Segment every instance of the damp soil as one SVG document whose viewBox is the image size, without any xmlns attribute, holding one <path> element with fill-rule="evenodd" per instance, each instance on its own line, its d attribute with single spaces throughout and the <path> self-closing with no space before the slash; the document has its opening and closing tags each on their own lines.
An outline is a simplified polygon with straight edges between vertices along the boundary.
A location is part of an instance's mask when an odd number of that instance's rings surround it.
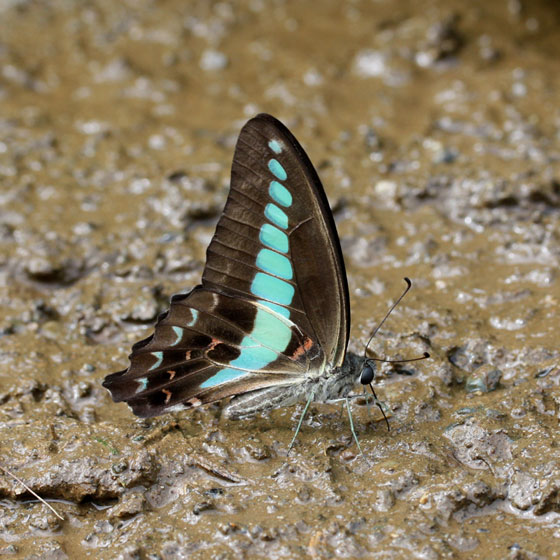
<svg viewBox="0 0 560 560">
<path fill-rule="evenodd" d="M 460 1 L 184 2 L 35 2 L 8 0 L 0 4 L 0 462 L 66 517 L 61 521 L 10 477 L 0 473 L 0 556 L 31 559 L 329 558 L 536 559 L 560 557 L 559 352 L 560 248 L 560 11 L 555 1 Z M 100 384 L 106 374 L 126 367 L 131 343 L 150 334 L 154 320 L 174 293 L 187 291 L 199 281 L 208 242 L 226 197 L 234 142 L 243 122 L 262 110 L 277 116 L 291 128 L 317 166 L 335 214 L 345 256 L 352 303 L 351 351 L 362 352 L 367 336 L 411 277 L 415 286 L 375 339 L 371 350 L 381 358 L 404 359 L 431 352 L 429 361 L 379 367 L 374 387 L 390 413 L 390 430 L 358 400 L 352 410 L 365 458 L 358 454 L 345 417 L 335 405 L 313 406 L 289 458 L 286 453 L 301 407 L 286 408 L 239 423 L 220 418 L 222 404 L 148 420 L 136 419 L 124 404 L 114 404 Z"/>
</svg>

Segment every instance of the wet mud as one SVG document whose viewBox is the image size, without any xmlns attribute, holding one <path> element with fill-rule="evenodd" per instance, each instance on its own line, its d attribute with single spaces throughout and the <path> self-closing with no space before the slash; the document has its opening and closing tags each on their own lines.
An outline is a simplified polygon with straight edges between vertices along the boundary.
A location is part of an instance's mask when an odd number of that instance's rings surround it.
<svg viewBox="0 0 560 560">
<path fill-rule="evenodd" d="M 0 472 L 0 557 L 33 559 L 330 558 L 535 559 L 560 557 L 559 352 L 558 337 L 560 233 L 560 79 L 558 53 L 560 10 L 556 2 L 333 1 L 315 2 L 142 2 L 5 2 L 0 5 L 0 462 L 65 516 L 61 521 L 10 477 Z M 172 294 L 186 291 L 199 282 L 207 246 L 226 197 L 234 143 L 242 123 L 262 110 L 279 117 L 294 131 L 318 169 L 334 211 L 346 261 L 352 306 L 351 352 L 361 353 L 369 334 L 411 277 L 415 286 L 372 342 L 372 351 L 381 358 L 404 359 L 431 352 L 429 361 L 379 367 L 374 387 L 390 413 L 391 430 L 359 400 L 353 404 L 354 421 L 366 459 L 359 456 L 345 415 L 335 405 L 313 405 L 290 457 L 285 456 L 302 406 L 273 411 L 270 415 L 237 422 L 221 419 L 221 404 L 147 420 L 135 418 L 124 404 L 115 405 L 100 384 L 105 374 L 125 368 L 131 344 L 147 335 Z"/>
</svg>

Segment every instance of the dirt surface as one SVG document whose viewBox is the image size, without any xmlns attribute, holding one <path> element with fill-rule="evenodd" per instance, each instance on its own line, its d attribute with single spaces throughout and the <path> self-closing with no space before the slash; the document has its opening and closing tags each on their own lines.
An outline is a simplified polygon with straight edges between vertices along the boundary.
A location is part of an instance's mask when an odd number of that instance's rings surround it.
<svg viewBox="0 0 560 560">
<path fill-rule="evenodd" d="M 17 475 L 66 517 L 62 522 L 10 477 L 0 473 L 0 557 L 33 559 L 374 558 L 542 559 L 560 557 L 559 351 L 558 336 L 560 233 L 560 8 L 556 1 L 288 1 L 35 2 L 3 0 L 0 13 L 0 465 Z M 391 432 L 358 402 L 353 417 L 368 463 L 356 451 L 346 418 L 336 406 L 314 406 L 290 457 L 286 453 L 301 407 L 288 408 L 246 422 L 220 420 L 220 406 L 147 420 L 136 419 L 124 404 L 114 405 L 100 383 L 106 374 L 126 367 L 131 343 L 145 336 L 173 293 L 186 291 L 199 282 L 207 245 L 226 198 L 234 143 L 242 123 L 263 110 L 283 120 L 304 145 L 320 173 L 336 217 L 347 266 L 353 317 L 350 349 L 361 353 L 368 334 L 411 277 L 415 286 L 373 342 L 376 355 L 396 359 L 432 353 L 430 361 L 379 368 L 375 390 L 391 411 Z"/>
</svg>

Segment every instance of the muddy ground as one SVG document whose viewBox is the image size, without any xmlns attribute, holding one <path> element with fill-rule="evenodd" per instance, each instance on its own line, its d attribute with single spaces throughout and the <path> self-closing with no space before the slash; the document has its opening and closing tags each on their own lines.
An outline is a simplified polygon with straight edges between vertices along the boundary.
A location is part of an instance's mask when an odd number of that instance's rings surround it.
<svg viewBox="0 0 560 560">
<path fill-rule="evenodd" d="M 66 517 L 62 522 L 9 476 L 0 473 L 0 557 L 37 559 L 327 558 L 534 559 L 560 557 L 559 351 L 558 336 L 560 233 L 560 9 L 557 1 L 297 1 L 36 2 L 3 0 L 0 13 L 0 465 L 21 478 Z M 148 334 L 172 293 L 187 291 L 199 281 L 207 246 L 226 197 L 233 146 L 242 123 L 263 110 L 283 120 L 304 145 L 320 173 L 336 217 L 347 266 L 353 316 L 350 350 L 361 353 L 368 334 L 411 276 L 415 286 L 373 342 L 374 353 L 385 358 L 408 358 L 430 351 L 430 361 L 379 368 L 375 388 L 391 412 L 391 432 L 358 401 L 353 416 L 368 463 L 359 456 L 341 409 L 327 404 L 313 407 L 290 457 L 285 456 L 301 407 L 283 409 L 247 422 L 220 420 L 221 405 L 147 420 L 136 419 L 124 404 L 114 404 L 100 384 L 106 374 L 126 367 L 130 344 Z"/>
</svg>

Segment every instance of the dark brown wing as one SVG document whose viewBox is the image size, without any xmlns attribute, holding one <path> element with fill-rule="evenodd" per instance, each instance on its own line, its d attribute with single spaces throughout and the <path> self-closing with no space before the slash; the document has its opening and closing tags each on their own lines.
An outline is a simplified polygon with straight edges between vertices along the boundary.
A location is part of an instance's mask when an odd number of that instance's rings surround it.
<svg viewBox="0 0 560 560">
<path fill-rule="evenodd" d="M 285 231 L 289 240 L 289 249 L 285 255 L 290 261 L 294 272 L 293 283 L 295 294 L 288 306 L 291 320 L 318 342 L 330 364 L 338 367 L 343 361 L 349 336 L 350 314 L 348 290 L 345 269 L 339 241 L 331 211 L 318 175 L 301 145 L 284 125 L 270 115 L 262 114 L 250 120 L 243 128 L 236 146 L 232 169 L 231 187 L 224 211 L 207 251 L 207 263 L 203 276 L 203 285 L 208 288 L 249 297 L 255 297 L 252 287 L 256 270 L 255 259 L 263 247 L 259 237 L 263 224 L 268 222 L 264 212 L 271 201 L 271 182 L 280 183 L 288 192 L 293 202 L 288 206 L 275 202 L 288 218 L 288 226 Z M 274 174 L 271 160 L 277 161 L 285 172 L 285 179 Z"/>
<path fill-rule="evenodd" d="M 208 403 L 229 396 L 275 385 L 287 385 L 304 380 L 313 359 L 322 360 L 322 356 L 315 356 L 321 351 L 317 346 L 313 348 L 310 340 L 293 324 L 254 302 L 209 291 L 199 286 L 187 295 L 173 296 L 169 311 L 160 316 L 153 335 L 135 344 L 132 349 L 129 369 L 106 376 L 103 385 L 110 390 L 114 401 L 126 401 L 136 415 L 145 417 Z M 256 371 L 248 367 L 250 356 L 245 355 L 245 365 L 240 358 L 241 354 L 257 350 L 273 358 L 267 366 Z M 273 333 L 254 330 L 256 313 L 267 316 Z M 289 342 L 286 348 L 278 348 L 275 334 L 285 329 Z"/>
</svg>

